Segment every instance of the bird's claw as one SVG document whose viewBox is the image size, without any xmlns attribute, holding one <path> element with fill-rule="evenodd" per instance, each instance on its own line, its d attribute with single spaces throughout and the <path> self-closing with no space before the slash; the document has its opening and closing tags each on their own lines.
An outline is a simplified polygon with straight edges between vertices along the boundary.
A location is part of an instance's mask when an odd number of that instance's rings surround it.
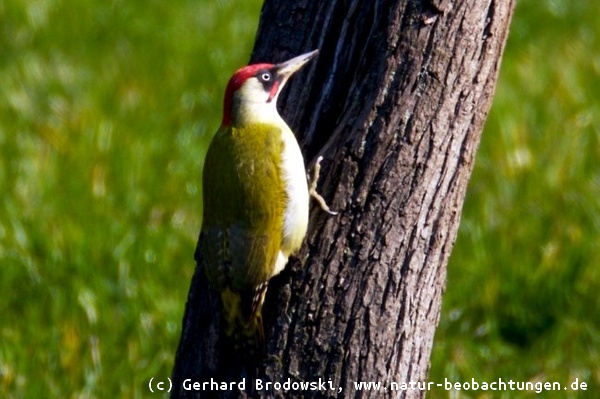
<svg viewBox="0 0 600 399">
<path fill-rule="evenodd" d="M 314 199 L 315 199 L 323 211 L 327 212 L 330 215 L 334 216 L 339 213 L 331 210 L 324 199 L 317 191 L 317 185 L 320 173 L 321 165 L 320 165 L 323 158 L 322 156 L 319 156 L 314 166 L 312 173 L 312 177 L 309 184 L 309 195 Z"/>
</svg>

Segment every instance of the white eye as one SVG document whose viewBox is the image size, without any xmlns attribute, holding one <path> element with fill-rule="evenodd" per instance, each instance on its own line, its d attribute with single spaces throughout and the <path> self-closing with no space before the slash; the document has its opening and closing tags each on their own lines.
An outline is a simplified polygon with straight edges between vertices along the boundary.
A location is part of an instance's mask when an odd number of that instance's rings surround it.
<svg viewBox="0 0 600 399">
<path fill-rule="evenodd" d="M 271 74 L 267 72 L 266 72 L 261 75 L 261 79 L 264 81 L 269 81 L 271 78 Z"/>
</svg>

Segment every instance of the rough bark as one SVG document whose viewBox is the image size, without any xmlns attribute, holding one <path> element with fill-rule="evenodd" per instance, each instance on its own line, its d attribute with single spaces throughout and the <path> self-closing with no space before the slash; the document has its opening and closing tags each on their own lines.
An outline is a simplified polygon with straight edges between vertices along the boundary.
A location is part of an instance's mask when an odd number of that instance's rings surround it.
<svg viewBox="0 0 600 399">
<path fill-rule="evenodd" d="M 307 160 L 323 154 L 325 161 L 319 190 L 340 215 L 333 218 L 313 208 L 310 229 L 305 246 L 282 274 L 271 281 L 265 306 L 266 357 L 257 367 L 257 376 L 263 381 L 318 381 L 319 377 L 342 389 L 342 394 L 331 391 L 258 391 L 250 396 L 286 398 L 366 397 L 423 398 L 425 391 L 354 392 L 354 381 L 408 382 L 426 381 L 435 328 L 438 322 L 448 259 L 455 239 L 467 184 L 483 125 L 489 111 L 515 0 L 486 0 L 294 1 L 265 1 L 252 61 L 278 62 L 318 47 L 321 55 L 298 76 L 294 77 L 280 100 L 281 113 L 299 137 Z M 220 397 L 213 392 L 183 390 L 180 382 L 187 378 L 201 382 L 216 376 L 229 360 L 219 358 L 217 340 L 219 324 L 213 300 L 199 264 L 190 290 L 174 372 L 174 397 Z M 246 397 L 236 391 L 227 393 L 224 397 Z"/>
</svg>

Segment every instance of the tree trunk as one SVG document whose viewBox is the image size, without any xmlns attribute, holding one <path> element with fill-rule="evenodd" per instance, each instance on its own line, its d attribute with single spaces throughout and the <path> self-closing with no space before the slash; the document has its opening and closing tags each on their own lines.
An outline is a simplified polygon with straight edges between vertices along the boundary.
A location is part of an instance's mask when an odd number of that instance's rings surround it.
<svg viewBox="0 0 600 399">
<path fill-rule="evenodd" d="M 390 382 L 426 381 L 433 338 L 439 317 L 447 263 L 455 239 L 467 184 L 483 126 L 491 102 L 515 0 L 443 0 L 285 1 L 267 0 L 264 6 L 252 61 L 278 62 L 318 47 L 320 56 L 292 79 L 280 101 L 281 113 L 301 141 L 306 161 L 322 154 L 324 160 L 320 191 L 339 215 L 333 218 L 315 208 L 311 213 L 311 226 L 303 249 L 282 274 L 271 281 L 264 310 L 266 355 L 255 371 L 260 382 L 327 382 L 326 390 L 307 391 L 276 389 L 251 393 L 184 390 L 181 382 L 187 379 L 201 383 L 224 374 L 220 372 L 238 359 L 221 357 L 217 344 L 219 327 L 218 302 L 207 286 L 201 264 L 197 266 L 190 290 L 174 372 L 173 397 L 355 398 L 421 398 L 426 391 L 355 391 L 354 381 L 379 381 L 391 388 Z"/>
</svg>

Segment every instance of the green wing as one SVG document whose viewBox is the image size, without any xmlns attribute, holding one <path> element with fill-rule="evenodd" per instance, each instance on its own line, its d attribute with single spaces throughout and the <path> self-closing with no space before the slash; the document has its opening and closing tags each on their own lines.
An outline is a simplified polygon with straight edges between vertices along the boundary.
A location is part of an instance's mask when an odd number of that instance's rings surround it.
<svg viewBox="0 0 600 399">
<path fill-rule="evenodd" d="M 220 292 L 227 288 L 244 295 L 254 295 L 254 289 L 271 277 L 281 245 L 286 195 L 280 169 L 282 146 L 281 132 L 276 128 L 265 125 L 253 125 L 245 128 L 221 128 L 216 134 L 207 153 L 203 175 L 203 224 L 199 252 L 204 260 L 207 276 L 211 285 Z"/>
</svg>

